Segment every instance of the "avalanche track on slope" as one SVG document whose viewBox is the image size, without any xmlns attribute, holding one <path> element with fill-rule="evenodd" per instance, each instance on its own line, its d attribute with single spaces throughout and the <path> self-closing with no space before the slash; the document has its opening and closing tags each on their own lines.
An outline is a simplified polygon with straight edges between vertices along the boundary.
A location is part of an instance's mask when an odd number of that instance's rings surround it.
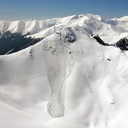
<svg viewBox="0 0 128 128">
<path fill-rule="evenodd" d="M 51 89 L 51 94 L 50 99 L 47 106 L 48 108 L 48 112 L 51 116 L 56 117 L 60 117 L 64 116 L 64 109 L 65 111 L 64 102 L 65 88 L 67 78 L 68 78 L 72 71 L 74 66 L 74 58 L 73 58 L 69 40 L 71 41 L 72 40 L 74 41 L 75 38 L 72 33 L 68 30 L 70 28 L 67 28 L 67 29 L 64 36 L 64 33 L 60 33 L 59 41 L 54 40 L 51 42 L 45 42 L 45 44 L 43 46 L 43 50 L 44 60 L 46 68 L 46 70 L 47 74 Z M 66 40 L 63 42 L 61 41 Z M 61 37 L 63 36 L 64 38 Z M 67 36 L 67 41 L 66 39 Z M 56 36 L 58 36 L 57 34 Z"/>
</svg>

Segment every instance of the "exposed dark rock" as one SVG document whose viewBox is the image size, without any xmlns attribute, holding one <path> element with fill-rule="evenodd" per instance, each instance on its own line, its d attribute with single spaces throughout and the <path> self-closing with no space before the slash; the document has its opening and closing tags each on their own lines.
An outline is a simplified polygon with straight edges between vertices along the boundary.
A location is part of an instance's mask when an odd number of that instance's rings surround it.
<svg viewBox="0 0 128 128">
<path fill-rule="evenodd" d="M 111 59 L 107 58 L 108 61 L 111 61 Z"/>
<path fill-rule="evenodd" d="M 115 43 L 114 44 L 110 44 L 106 43 L 97 35 L 92 34 L 91 36 L 100 44 L 106 46 L 113 46 L 118 48 L 122 50 L 128 50 L 128 39 L 126 37 L 121 39 Z"/>
<path fill-rule="evenodd" d="M 120 48 L 122 50 L 128 50 L 128 39 L 127 38 L 123 38 L 121 39 L 117 42 L 116 42 L 115 46 L 116 44 L 116 47 Z"/>
<path fill-rule="evenodd" d="M 104 42 L 98 35 L 91 35 L 96 41 L 102 45 L 107 46 L 111 46 L 109 44 Z"/>
</svg>

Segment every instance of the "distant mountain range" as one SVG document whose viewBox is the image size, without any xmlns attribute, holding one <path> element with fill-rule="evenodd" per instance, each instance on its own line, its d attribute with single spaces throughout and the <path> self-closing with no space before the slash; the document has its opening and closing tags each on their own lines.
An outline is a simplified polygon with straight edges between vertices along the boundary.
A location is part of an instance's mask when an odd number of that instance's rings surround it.
<svg viewBox="0 0 128 128">
<path fill-rule="evenodd" d="M 58 32 L 67 27 L 74 27 L 77 29 L 82 29 L 83 32 L 89 36 L 93 34 L 97 34 L 104 39 L 106 38 L 108 42 L 113 43 L 115 39 L 116 41 L 124 37 L 127 37 L 128 35 L 128 16 L 125 16 L 120 18 L 108 19 L 104 19 L 99 16 L 100 15 L 86 14 L 82 14 L 80 15 L 75 15 L 62 18 L 57 18 L 45 20 L 40 20 L 20 21 L 0 21 L 0 55 L 3 55 L 7 53 L 9 54 L 18 51 L 34 44 L 40 41 L 46 37 L 50 35 Z M 109 36 L 108 38 L 106 37 Z"/>
<path fill-rule="evenodd" d="M 124 32 L 128 31 L 128 16 L 125 16 L 120 18 L 108 19 L 104 19 L 98 15 L 88 14 L 83 14 L 79 15 L 75 15 L 62 18 L 58 18 L 43 20 L 39 20 L 21 21 L 0 21 L 0 34 L 2 34 L 8 31 L 9 31 L 12 33 L 20 33 L 23 35 L 28 34 L 36 38 L 40 37 L 42 38 L 54 33 L 54 32 L 59 31 L 64 28 L 67 27 L 83 27 L 87 33 L 99 32 L 102 34 L 105 29 L 107 33 L 108 32 L 113 31 L 113 29 L 114 29 L 116 33 Z M 120 31 L 119 29 L 120 27 Z"/>
</svg>

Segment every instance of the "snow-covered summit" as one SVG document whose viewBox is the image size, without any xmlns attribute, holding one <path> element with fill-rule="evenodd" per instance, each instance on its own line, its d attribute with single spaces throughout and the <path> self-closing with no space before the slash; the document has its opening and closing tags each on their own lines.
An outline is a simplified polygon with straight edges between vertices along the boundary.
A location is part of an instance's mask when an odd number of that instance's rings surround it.
<svg viewBox="0 0 128 128">
<path fill-rule="evenodd" d="M 114 20 L 120 21 L 124 21 L 122 22 L 127 21 L 128 21 L 128 16 L 124 16 L 120 18 L 114 18 Z"/>
<path fill-rule="evenodd" d="M 12 33 L 18 32 L 22 34 L 26 34 L 28 33 L 32 36 L 36 38 L 37 37 L 45 37 L 49 35 L 54 33 L 55 31 L 59 31 L 63 29 L 63 28 L 75 26 L 74 27 L 80 26 L 84 28 L 87 33 L 97 33 L 103 35 L 104 35 L 107 33 L 111 33 L 111 34 L 116 32 L 117 35 L 119 35 L 128 31 L 128 27 L 127 25 L 128 23 L 127 16 L 117 19 L 118 18 L 109 20 L 104 19 L 98 15 L 90 14 L 82 14 L 80 15 L 74 15 L 62 18 L 56 18 L 44 20 L 39 20 L 21 21 L 0 21 L 0 33 L 2 34 L 7 31 L 9 31 L 14 32 Z"/>
</svg>

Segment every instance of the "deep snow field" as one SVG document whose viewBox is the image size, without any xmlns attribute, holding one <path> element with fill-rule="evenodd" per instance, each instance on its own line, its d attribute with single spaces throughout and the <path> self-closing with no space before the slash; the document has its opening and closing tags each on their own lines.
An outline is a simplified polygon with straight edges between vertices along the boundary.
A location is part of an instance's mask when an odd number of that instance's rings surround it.
<svg viewBox="0 0 128 128">
<path fill-rule="evenodd" d="M 32 37 L 46 37 L 42 41 L 32 46 L 13 54 L 0 56 L 0 128 L 73 128 L 128 128 L 128 55 L 128 51 L 122 51 L 118 48 L 113 46 L 104 46 L 100 44 L 94 39 L 91 36 L 91 34 L 98 34 L 106 43 L 113 44 L 123 37 L 128 37 L 128 17 L 116 18 L 109 20 L 104 19 L 96 15 L 86 14 L 84 15 L 76 15 L 63 18 L 40 21 L 16 21 L 12 22 L 6 21 L 0 21 L 0 29 L 2 33 L 8 30 L 12 32 L 19 32 L 23 34 L 30 32 Z"/>
</svg>

